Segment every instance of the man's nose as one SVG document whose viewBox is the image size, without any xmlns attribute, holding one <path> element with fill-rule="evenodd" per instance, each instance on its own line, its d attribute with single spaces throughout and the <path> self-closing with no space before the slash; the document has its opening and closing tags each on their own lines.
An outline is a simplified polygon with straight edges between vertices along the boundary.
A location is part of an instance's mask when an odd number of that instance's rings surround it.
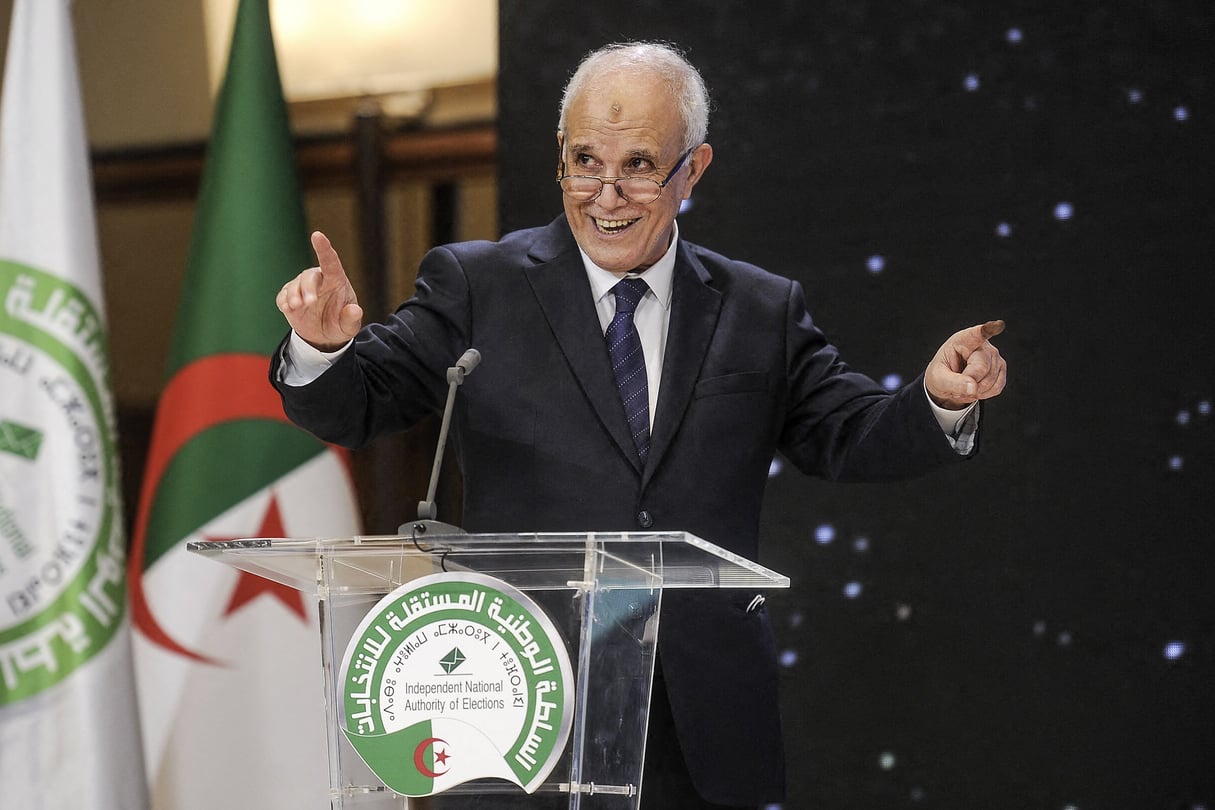
<svg viewBox="0 0 1215 810">
<path fill-rule="evenodd" d="M 611 207 L 624 204 L 628 202 L 621 192 L 617 184 L 619 180 L 610 182 L 604 182 L 602 191 L 600 195 L 600 202 L 606 207 Z M 607 197 L 610 193 L 611 197 Z"/>
</svg>

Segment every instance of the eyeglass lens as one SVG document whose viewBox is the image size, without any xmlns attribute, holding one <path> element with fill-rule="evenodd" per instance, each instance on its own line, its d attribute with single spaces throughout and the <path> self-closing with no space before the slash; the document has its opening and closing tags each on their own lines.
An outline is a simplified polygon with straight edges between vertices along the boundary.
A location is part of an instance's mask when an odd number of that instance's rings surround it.
<svg viewBox="0 0 1215 810">
<path fill-rule="evenodd" d="M 628 201 L 639 203 L 651 202 L 660 196 L 662 188 L 657 181 L 647 178 L 620 178 L 613 182 L 618 193 Z M 562 189 L 570 196 L 578 199 L 589 200 L 600 195 L 604 182 L 601 178 L 593 176 L 566 176 L 560 180 Z"/>
</svg>

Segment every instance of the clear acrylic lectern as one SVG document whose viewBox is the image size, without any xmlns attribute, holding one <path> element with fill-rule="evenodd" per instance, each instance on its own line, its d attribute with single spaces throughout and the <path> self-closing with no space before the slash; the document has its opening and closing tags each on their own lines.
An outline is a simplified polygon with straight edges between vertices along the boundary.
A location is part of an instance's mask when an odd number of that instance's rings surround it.
<svg viewBox="0 0 1215 810">
<path fill-rule="evenodd" d="M 788 578 L 687 533 L 468 534 L 435 526 L 424 534 L 317 539 L 264 538 L 189 544 L 191 551 L 310 594 L 318 599 L 327 720 L 331 808 L 426 810 L 501 808 L 583 808 L 587 810 L 634 810 L 638 807 L 662 594 L 664 589 L 707 588 L 771 589 L 789 587 Z M 569 665 L 567 715 L 543 778 L 524 788 L 503 778 L 487 777 L 463 782 L 430 796 L 398 791 L 377 776 L 355 734 L 350 688 L 360 667 L 373 668 L 366 653 L 351 654 L 373 615 L 387 618 L 382 623 L 409 633 L 408 620 L 430 621 L 425 632 L 396 643 L 395 661 L 400 665 L 419 644 L 450 630 L 463 634 L 455 641 L 435 641 L 430 649 L 444 653 L 438 675 L 462 675 L 465 659 L 506 640 L 516 646 L 510 666 L 547 663 L 532 640 L 527 621 L 508 620 L 479 604 L 481 611 L 497 616 L 496 622 L 445 621 L 462 606 L 470 616 L 476 600 L 496 592 L 484 584 L 497 582 L 524 595 L 546 615 L 532 624 L 544 623 Z M 396 693 L 404 706 L 444 705 L 442 691 L 503 688 L 499 683 L 433 681 L 435 686 L 413 689 L 413 703 L 403 701 L 406 684 L 391 680 L 391 661 L 385 653 L 377 696 Z M 458 722 L 435 717 L 435 731 L 401 755 L 438 783 L 453 761 L 439 745 Z M 449 579 L 473 581 L 456 603 L 436 586 L 414 594 L 380 615 L 374 612 L 412 582 L 435 583 Z M 465 707 L 509 702 L 510 695 L 463 697 Z M 554 676 L 539 689 L 561 691 Z M 513 755 L 524 763 L 527 745 Z M 532 726 L 548 727 L 533 714 Z M 358 702 L 367 707 L 376 701 L 369 697 Z"/>
</svg>

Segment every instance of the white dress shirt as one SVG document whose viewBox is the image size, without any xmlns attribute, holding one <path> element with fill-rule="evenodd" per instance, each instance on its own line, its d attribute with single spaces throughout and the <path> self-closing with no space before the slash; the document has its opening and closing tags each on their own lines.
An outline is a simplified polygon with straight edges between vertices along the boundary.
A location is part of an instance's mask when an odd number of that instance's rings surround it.
<svg viewBox="0 0 1215 810">
<path fill-rule="evenodd" d="M 606 331 L 615 314 L 616 306 L 615 295 L 610 291 L 622 278 L 635 277 L 643 279 L 649 288 L 635 309 L 633 320 L 641 341 L 646 368 L 649 399 L 649 417 L 651 430 L 654 424 L 669 324 L 675 259 L 678 241 L 678 225 L 673 223 L 672 241 L 665 254 L 654 265 L 639 273 L 614 273 L 603 269 L 594 264 L 586 253 L 579 248 L 594 298 L 602 333 Z"/>
</svg>

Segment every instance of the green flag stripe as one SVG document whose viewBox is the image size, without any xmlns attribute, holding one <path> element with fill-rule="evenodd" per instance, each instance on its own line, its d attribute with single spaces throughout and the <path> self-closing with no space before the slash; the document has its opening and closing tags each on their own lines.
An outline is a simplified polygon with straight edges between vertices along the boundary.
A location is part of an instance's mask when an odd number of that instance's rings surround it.
<svg viewBox="0 0 1215 810">
<path fill-rule="evenodd" d="M 432 722 L 425 720 L 393 733 L 369 736 L 361 736 L 346 729 L 342 729 L 351 744 L 376 775 L 380 777 L 390 789 L 407 796 L 426 796 L 434 791 L 434 779 L 419 772 L 413 759 L 427 756 L 425 743 L 434 737 Z"/>
<path fill-rule="evenodd" d="M 175 332 L 168 363 L 169 376 L 199 357 L 220 352 L 249 352 L 269 355 L 287 329 L 272 301 L 282 285 L 311 263 L 307 228 L 288 117 L 275 58 L 267 3 L 242 2 L 239 6 L 226 77 L 217 102 Z"/>
<path fill-rule="evenodd" d="M 325 450 L 324 445 L 290 425 L 262 420 L 244 420 L 222 424 L 201 433 L 186 444 L 171 462 L 162 479 L 149 519 L 144 567 L 149 569 L 165 553 L 225 510 L 251 496 Z"/>
</svg>

